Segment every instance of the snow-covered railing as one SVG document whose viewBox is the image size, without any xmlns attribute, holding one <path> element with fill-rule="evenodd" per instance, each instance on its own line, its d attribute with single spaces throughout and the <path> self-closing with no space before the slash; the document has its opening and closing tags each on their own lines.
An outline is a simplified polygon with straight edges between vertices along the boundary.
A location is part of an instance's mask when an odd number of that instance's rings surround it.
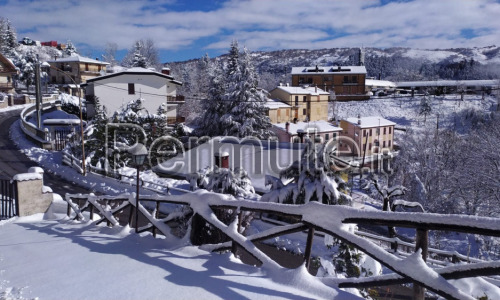
<svg viewBox="0 0 500 300">
<path fill-rule="evenodd" d="M 359 249 L 392 270 L 396 274 L 358 278 L 324 278 L 323 282 L 328 285 L 334 285 L 340 287 L 365 287 L 414 282 L 414 298 L 423 299 L 424 292 L 421 286 L 429 289 L 447 299 L 474 299 L 449 282 L 448 279 L 496 275 L 500 274 L 500 261 L 493 261 L 447 266 L 440 268 L 431 268 L 426 263 L 428 247 L 427 242 L 428 230 L 441 230 L 472 233 L 500 237 L 500 219 L 473 216 L 373 211 L 367 211 L 339 205 L 326 205 L 314 202 L 303 205 L 292 205 L 244 200 L 221 194 L 200 190 L 180 196 L 144 196 L 139 200 L 156 202 L 156 208 L 151 212 L 139 203 L 139 211 L 150 224 L 140 228 L 140 231 L 151 230 L 158 230 L 168 239 L 174 238 L 165 222 L 178 216 L 176 214 L 159 219 L 158 212 L 160 203 L 171 203 L 189 206 L 193 214 L 197 214 L 209 223 L 227 235 L 231 242 L 201 246 L 205 250 L 216 251 L 232 248 L 236 245 L 243 249 L 262 263 L 262 268 L 277 270 L 284 269 L 254 245 L 253 242 L 308 229 L 308 234 L 305 258 L 307 267 L 315 229 L 328 234 Z M 415 228 L 417 233 L 416 252 L 404 259 L 349 230 L 345 225 L 351 223 Z M 84 218 L 83 211 L 89 208 L 91 215 L 96 207 L 102 217 L 97 223 L 106 221 L 110 224 L 118 224 L 115 215 L 129 207 L 131 213 L 136 204 L 135 194 L 116 197 L 87 195 L 69 195 L 65 196 L 68 203 L 68 217 L 72 208 L 78 218 Z M 240 232 L 238 218 L 227 226 L 217 218 L 214 209 L 231 209 L 241 213 L 246 211 L 276 214 L 297 219 L 297 223 L 272 228 L 254 235 L 245 236 Z M 112 206 L 108 204 L 117 200 L 121 201 Z M 85 202 L 80 206 L 76 202 Z"/>
<path fill-rule="evenodd" d="M 23 109 L 20 115 L 21 121 L 21 128 L 25 135 L 36 143 L 41 147 L 45 149 L 51 149 L 52 145 L 50 142 L 50 135 L 47 129 L 40 129 L 36 126 L 26 120 L 26 117 L 32 113 L 36 110 L 36 104 L 32 105 L 34 106 L 30 106 Z M 60 101 L 53 101 L 51 102 L 46 102 L 41 105 L 42 110 L 46 109 L 60 105 Z"/>
</svg>

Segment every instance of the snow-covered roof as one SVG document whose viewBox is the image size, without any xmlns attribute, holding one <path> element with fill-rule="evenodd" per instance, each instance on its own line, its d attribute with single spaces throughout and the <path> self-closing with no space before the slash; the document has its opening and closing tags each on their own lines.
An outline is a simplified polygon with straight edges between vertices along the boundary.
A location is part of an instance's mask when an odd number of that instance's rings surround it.
<svg viewBox="0 0 500 300">
<path fill-rule="evenodd" d="M 437 86 L 435 87 L 442 86 L 454 86 L 452 87 L 461 86 L 500 86 L 500 80 L 436 80 L 434 81 L 419 81 L 397 82 L 395 83 L 397 87 L 426 87 Z"/>
<path fill-rule="evenodd" d="M 191 149 L 156 166 L 153 171 L 160 174 L 165 174 L 183 177 L 192 173 L 208 167 L 213 167 L 215 164 L 214 157 L 215 153 L 228 152 L 230 153 L 229 163 L 231 168 L 240 167 L 246 170 L 250 178 L 255 189 L 259 191 L 266 191 L 270 189 L 265 183 L 265 176 L 270 175 L 278 178 L 280 171 L 284 169 L 300 158 L 305 144 L 295 144 L 264 141 L 259 141 L 252 139 L 245 139 L 239 140 L 233 137 L 215 137 L 209 141 L 195 148 Z"/>
<path fill-rule="evenodd" d="M 93 78 L 87 80 L 87 83 L 98 81 L 118 76 L 124 75 L 128 75 L 132 74 L 137 75 L 150 75 L 159 76 L 170 80 L 171 83 L 179 85 L 182 85 L 182 82 L 173 79 L 175 78 L 170 75 L 167 75 L 153 70 L 139 67 L 133 67 L 135 68 L 130 68 L 120 72 L 112 73 L 97 77 Z"/>
<path fill-rule="evenodd" d="M 265 105 L 267 107 L 270 109 L 286 108 L 290 108 L 291 106 L 283 102 L 278 99 L 268 99 Z"/>
<path fill-rule="evenodd" d="M 8 58 L 4 56 L 0 53 L 0 63 L 3 63 L 6 69 L 2 71 L 5 72 L 17 72 L 16 69 L 16 68 L 12 61 Z"/>
<path fill-rule="evenodd" d="M 48 63 L 69 62 L 78 62 L 89 63 L 105 65 L 109 65 L 109 63 L 102 61 L 97 60 L 86 57 L 85 57 L 77 55 L 73 56 L 70 56 L 62 58 L 59 58 L 55 60 L 49 60 Z"/>
<path fill-rule="evenodd" d="M 305 133 L 313 131 L 316 133 L 322 133 L 342 131 L 342 128 L 337 127 L 326 121 L 313 121 L 311 122 L 305 122 L 289 123 L 289 127 L 288 132 L 293 135 L 296 135 L 298 130 L 303 130 Z M 281 130 L 286 131 L 286 123 L 279 123 L 277 124 L 273 124 L 273 126 Z"/>
<path fill-rule="evenodd" d="M 275 89 L 280 89 L 290 94 L 299 94 L 304 95 L 302 94 L 311 95 L 329 95 L 329 93 L 319 88 L 310 86 L 306 87 L 298 86 L 279 86 Z"/>
<path fill-rule="evenodd" d="M 324 74 L 366 74 L 367 72 L 365 66 L 327 66 L 329 67 L 321 66 L 316 66 L 312 67 L 293 67 L 291 73 L 292 75 L 309 74 L 319 74 L 317 73 Z"/>
<path fill-rule="evenodd" d="M 365 86 L 369 86 L 368 87 L 372 86 L 385 87 L 394 88 L 396 87 L 396 83 L 391 81 L 385 80 L 366 79 L 365 82 Z"/>
<path fill-rule="evenodd" d="M 347 118 L 346 121 L 357 126 L 359 126 L 362 128 L 369 128 L 383 126 L 393 126 L 397 124 L 393 122 L 388 120 L 381 117 L 371 116 L 373 117 L 362 117 L 358 119 L 359 118 Z M 359 119 L 361 122 L 360 126 L 358 123 Z"/>
</svg>

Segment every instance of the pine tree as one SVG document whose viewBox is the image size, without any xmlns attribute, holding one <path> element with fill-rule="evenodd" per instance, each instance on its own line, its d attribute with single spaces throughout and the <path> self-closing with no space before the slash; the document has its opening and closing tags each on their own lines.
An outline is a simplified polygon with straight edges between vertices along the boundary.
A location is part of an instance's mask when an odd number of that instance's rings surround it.
<svg viewBox="0 0 500 300">
<path fill-rule="evenodd" d="M 106 128 L 109 121 L 106 115 L 106 108 L 100 104 L 99 98 L 95 96 L 94 100 L 95 106 L 95 114 L 86 130 L 85 135 L 86 133 L 85 147 L 90 155 L 91 159 L 91 164 L 106 169 L 109 164 L 107 155 L 106 151 Z"/>
<path fill-rule="evenodd" d="M 298 204 L 308 203 L 310 201 L 317 201 L 326 204 L 351 204 L 351 198 L 342 191 L 346 191 L 347 188 L 344 181 L 335 173 L 330 168 L 332 157 L 334 150 L 328 149 L 326 144 L 313 143 L 309 140 L 306 147 L 303 151 L 302 156 L 300 161 L 296 161 L 293 165 L 281 172 L 280 177 L 295 180 L 284 186 L 277 178 L 273 185 L 273 189 L 262 197 L 261 201 Z M 266 178 L 268 183 L 270 184 L 269 178 Z"/>
<path fill-rule="evenodd" d="M 7 57 L 14 58 L 15 54 L 15 50 L 18 44 L 17 39 L 15 28 L 11 24 L 9 20 L 7 19 L 0 18 L 0 52 Z"/>
<path fill-rule="evenodd" d="M 225 110 L 224 102 L 222 98 L 225 90 L 224 86 L 225 84 L 224 78 L 220 67 L 217 65 L 210 64 L 206 71 L 206 75 L 209 79 L 210 84 L 207 93 L 206 99 L 201 102 L 202 113 L 198 117 L 195 122 L 198 126 L 193 133 L 198 136 L 217 136 L 223 134 L 223 129 L 220 123 L 220 119 Z"/>
<path fill-rule="evenodd" d="M 141 52 L 143 47 L 142 43 L 139 41 L 137 41 L 135 45 L 135 49 L 134 56 L 132 62 L 132 67 L 138 67 L 145 68 L 147 67 L 146 60 L 146 59 Z"/>
<path fill-rule="evenodd" d="M 241 56 L 237 59 L 238 65 L 232 71 L 228 68 L 227 72 L 229 80 L 227 90 L 223 98 L 226 108 L 226 112 L 221 118 L 222 123 L 225 135 L 236 136 L 241 138 L 251 136 L 261 139 L 267 139 L 274 135 L 270 129 L 272 125 L 267 115 L 267 108 L 265 105 L 267 98 L 263 91 L 257 88 L 258 80 L 248 50 L 244 49 Z M 239 54 L 233 54 L 234 50 L 232 46 L 231 51 L 231 56 L 239 56 Z"/>
<path fill-rule="evenodd" d="M 65 56 L 73 56 L 78 54 L 78 52 L 76 48 L 73 43 L 69 40 L 68 39 L 65 50 L 64 51 Z"/>
<path fill-rule="evenodd" d="M 29 88 L 35 81 L 35 64 L 37 60 L 36 56 L 33 51 L 28 51 L 25 56 L 20 59 L 17 64 L 17 65 L 20 69 L 20 74 L 19 76 L 26 86 L 27 90 L 29 90 Z"/>
</svg>

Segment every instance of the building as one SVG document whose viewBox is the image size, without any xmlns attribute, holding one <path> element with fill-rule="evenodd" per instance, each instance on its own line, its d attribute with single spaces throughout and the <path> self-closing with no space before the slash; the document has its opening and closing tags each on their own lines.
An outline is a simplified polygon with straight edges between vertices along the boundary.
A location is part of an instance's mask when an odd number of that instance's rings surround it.
<svg viewBox="0 0 500 300">
<path fill-rule="evenodd" d="M 87 82 L 87 80 L 97 77 L 106 73 L 106 68 L 109 63 L 81 56 L 71 56 L 63 58 L 57 58 L 48 62 L 50 65 L 50 83 L 59 85 L 63 90 L 73 95 L 77 95 L 78 91 L 77 85 Z"/>
<path fill-rule="evenodd" d="M 291 108 L 287 119 L 286 111 L 284 111 L 285 116 L 281 115 L 277 120 L 292 122 L 303 121 L 317 121 L 322 120 L 326 121 L 328 118 L 328 108 L 329 96 L 330 94 L 317 87 L 285 86 L 281 85 L 271 91 L 270 94 L 271 98 L 277 99 L 286 104 Z"/>
<path fill-rule="evenodd" d="M 349 118 L 340 121 L 340 126 L 342 129 L 342 138 L 339 144 L 339 148 L 343 154 L 351 155 L 361 157 L 371 155 L 377 153 L 382 153 L 386 150 L 391 151 L 394 149 L 394 127 L 397 124 L 381 117 L 360 117 L 356 118 Z"/>
<path fill-rule="evenodd" d="M 279 143 L 271 141 L 257 141 L 254 139 L 240 139 L 233 137 L 215 137 L 196 147 L 181 153 L 175 157 L 157 163 L 153 160 L 153 171 L 161 176 L 188 179 L 192 173 L 197 172 L 206 168 L 216 166 L 218 158 L 225 158 L 221 164 L 222 168 L 226 166 L 231 169 L 242 168 L 246 171 L 251 180 L 252 184 L 257 192 L 264 193 L 270 191 L 270 185 L 266 184 L 266 177 L 268 175 L 279 178 L 281 171 L 293 165 L 294 162 L 300 160 L 302 153 L 306 146 L 305 144 Z"/>
<path fill-rule="evenodd" d="M 167 104 L 167 116 L 171 123 L 177 121 L 178 106 L 182 104 L 183 100 L 178 98 L 176 93 L 177 87 L 183 84 L 175 80 L 169 73 L 167 69 L 163 70 L 162 73 L 142 68 L 132 68 L 121 72 L 109 74 L 89 79 L 82 87 L 85 87 L 85 94 L 87 101 L 87 114 L 92 116 L 95 111 L 93 97 L 98 97 L 101 104 L 105 106 L 109 115 L 131 101 L 141 98 L 146 99 L 143 103 L 144 108 L 151 113 L 156 113 L 160 105 Z"/>
<path fill-rule="evenodd" d="M 290 122 L 275 124 L 273 124 L 272 131 L 275 132 L 278 138 L 279 142 L 290 142 L 294 143 L 303 142 L 306 137 L 309 137 L 311 139 L 321 138 L 321 142 L 328 141 L 332 139 L 336 139 L 342 132 L 342 128 L 337 127 L 333 125 L 326 121 L 322 121 L 306 122 L 288 123 Z"/>
<path fill-rule="evenodd" d="M 327 92 L 334 91 L 336 96 L 336 100 L 340 101 L 361 100 L 368 100 L 370 97 L 366 94 L 365 85 L 365 81 L 367 72 L 365 66 L 339 66 L 321 67 L 318 66 L 314 67 L 292 67 L 292 86 L 305 86 L 303 85 L 316 86 Z"/>
<path fill-rule="evenodd" d="M 290 122 L 290 119 L 292 106 L 289 105 L 277 99 L 268 99 L 265 105 L 268 109 L 268 116 L 270 120 L 271 123 L 277 123 Z"/>
<path fill-rule="evenodd" d="M 17 70 L 13 63 L 7 58 L 0 53 L 0 93 L 11 94 L 9 93 L 14 93 L 14 89 L 13 76 L 17 75 Z"/>
</svg>

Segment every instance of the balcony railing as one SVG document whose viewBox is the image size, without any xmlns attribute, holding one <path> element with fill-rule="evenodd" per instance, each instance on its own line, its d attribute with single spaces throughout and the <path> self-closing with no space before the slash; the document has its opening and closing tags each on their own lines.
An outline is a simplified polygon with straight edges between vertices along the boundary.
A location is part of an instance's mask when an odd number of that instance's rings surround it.
<svg viewBox="0 0 500 300">
<path fill-rule="evenodd" d="M 11 82 L 7 83 L 0 83 L 0 89 L 10 89 L 14 88 L 13 83 Z"/>
</svg>

